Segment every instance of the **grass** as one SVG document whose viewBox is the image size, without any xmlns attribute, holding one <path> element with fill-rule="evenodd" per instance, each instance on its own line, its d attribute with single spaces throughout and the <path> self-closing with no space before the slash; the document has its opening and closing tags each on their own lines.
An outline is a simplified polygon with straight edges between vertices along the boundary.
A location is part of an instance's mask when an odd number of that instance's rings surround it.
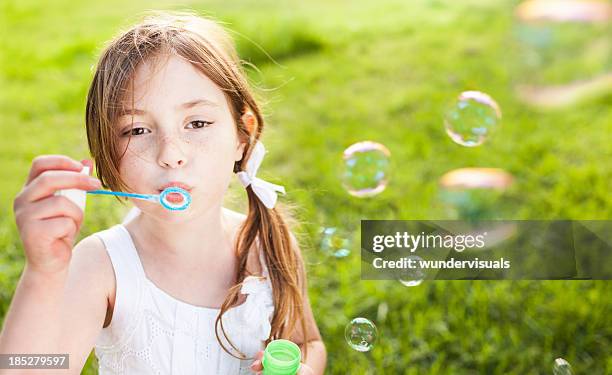
<svg viewBox="0 0 612 375">
<path fill-rule="evenodd" d="M 267 123 L 263 139 L 269 151 L 260 177 L 284 184 L 290 201 L 297 204 L 304 250 L 309 264 L 310 299 L 329 354 L 329 374 L 477 374 L 550 374 L 554 358 L 567 358 L 578 374 L 612 374 L 612 290 L 608 281 L 433 281 L 410 289 L 392 281 L 360 281 L 357 225 L 360 219 L 442 219 L 446 213 L 439 203 L 438 177 L 455 168 L 475 166 L 503 168 L 515 176 L 515 183 L 508 196 L 515 203 L 507 218 L 528 219 L 611 219 L 612 147 L 612 96 L 606 95 L 555 111 L 541 112 L 525 106 L 513 94 L 513 85 L 522 78 L 521 59 L 513 48 L 513 11 L 516 1 L 386 1 L 349 3 L 248 1 L 230 4 L 220 1 L 174 3 L 159 1 L 80 3 L 58 0 L 54 2 L 4 1 L 0 14 L 2 32 L 0 63 L 0 250 L 0 317 L 5 315 L 23 264 L 23 253 L 11 209 L 12 200 L 23 185 L 32 159 L 38 154 L 61 153 L 77 159 L 88 157 L 83 121 L 85 96 L 95 58 L 102 44 L 144 9 L 197 9 L 224 21 L 234 31 L 241 57 L 259 66 L 249 74 L 264 100 Z M 453 144 L 443 131 L 442 112 L 461 90 L 480 89 L 495 98 L 503 110 L 502 124 L 484 146 L 468 149 Z M 337 180 L 342 151 L 352 143 L 366 139 L 384 143 L 392 152 L 393 174 L 388 188 L 374 199 L 360 200 L 348 195 Z M 318 226 L 342 226 L 351 232 L 354 243 L 352 255 L 343 259 L 327 258 L 317 250 Z M 353 352 L 343 340 L 346 322 L 360 315 L 377 323 L 380 339 L 370 353 Z M 126 210 L 114 200 L 90 200 L 81 237 L 115 224 Z M 227 205 L 244 210 L 244 194 L 234 183 Z M 96 373 L 93 355 L 83 373 Z"/>
</svg>

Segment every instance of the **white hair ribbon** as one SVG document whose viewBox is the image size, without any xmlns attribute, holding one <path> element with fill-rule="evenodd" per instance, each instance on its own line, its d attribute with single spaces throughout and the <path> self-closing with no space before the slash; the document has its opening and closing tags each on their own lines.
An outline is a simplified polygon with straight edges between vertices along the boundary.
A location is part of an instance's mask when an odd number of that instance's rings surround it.
<svg viewBox="0 0 612 375">
<path fill-rule="evenodd" d="M 248 161 L 247 162 L 246 171 L 237 172 L 238 177 L 244 187 L 251 185 L 253 191 L 266 207 L 270 209 L 275 206 L 277 199 L 277 191 L 285 195 L 285 190 L 283 186 L 278 185 L 268 182 L 257 177 L 256 176 L 257 171 L 262 162 L 266 152 L 265 148 L 261 142 L 256 141 L 254 148 Z"/>
</svg>

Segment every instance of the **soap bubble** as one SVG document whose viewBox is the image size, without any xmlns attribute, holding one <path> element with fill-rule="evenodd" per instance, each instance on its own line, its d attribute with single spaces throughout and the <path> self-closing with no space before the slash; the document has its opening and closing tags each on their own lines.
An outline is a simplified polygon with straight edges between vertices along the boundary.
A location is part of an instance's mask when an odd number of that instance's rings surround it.
<svg viewBox="0 0 612 375">
<path fill-rule="evenodd" d="M 553 374 L 556 375 L 573 375 L 573 371 L 571 366 L 565 359 L 561 358 L 557 358 L 554 362 L 553 369 Z"/>
<path fill-rule="evenodd" d="M 338 258 L 342 258 L 348 256 L 350 253 L 351 242 L 346 232 L 336 227 L 322 227 L 320 230 L 320 246 L 321 250 L 324 254 Z"/>
<path fill-rule="evenodd" d="M 473 247 L 469 251 L 490 250 L 512 238 L 517 234 L 517 223 L 505 221 L 511 218 L 517 205 L 516 200 L 507 193 L 513 183 L 514 178 L 507 172 L 501 169 L 493 168 L 460 168 L 446 173 L 440 178 L 439 183 L 440 188 L 439 193 L 440 201 L 444 206 L 449 219 L 460 220 L 450 227 L 445 228 L 455 233 L 463 233 L 475 236 L 485 236 L 486 240 L 483 248 Z"/>
<path fill-rule="evenodd" d="M 354 144 L 348 147 L 343 153 L 344 169 L 342 176 L 342 182 L 345 189 L 352 195 L 356 197 L 370 197 L 380 193 L 386 188 L 388 182 L 390 170 L 390 152 L 384 145 L 370 141 L 362 141 Z"/>
<path fill-rule="evenodd" d="M 412 260 L 412 262 L 410 262 L 416 266 L 413 268 L 406 268 L 400 270 L 400 275 L 398 279 L 404 286 L 411 287 L 420 285 L 425 277 L 425 271 L 420 267 L 420 263 L 423 259 L 416 255 L 410 255 L 406 257 L 409 261 Z"/>
<path fill-rule="evenodd" d="M 528 0 L 518 5 L 515 11 L 514 39 L 511 44 L 516 47 L 517 65 L 515 83 L 517 95 L 525 104 L 542 109 L 553 109 L 573 104 L 584 98 L 602 95 L 612 90 L 612 3 L 603 1 L 563 0 Z"/>
<path fill-rule="evenodd" d="M 460 168 L 446 173 L 440 179 L 440 199 L 446 206 L 452 219 L 457 219 L 475 221 L 480 220 L 503 219 L 508 208 L 503 202 L 504 193 L 513 184 L 513 176 L 501 169 L 493 168 Z"/>
<path fill-rule="evenodd" d="M 498 124 L 501 118 L 501 112 L 497 103 L 487 94 L 477 91 L 465 91 L 459 95 L 458 99 L 446 114 L 444 120 L 446 132 L 453 141 L 461 146 L 472 147 L 478 146 L 483 143 Z"/>
<path fill-rule="evenodd" d="M 376 326 L 368 319 L 361 317 L 357 317 L 345 326 L 345 338 L 350 347 L 357 351 L 364 352 L 370 351 L 377 339 L 377 335 L 378 335 Z"/>
</svg>

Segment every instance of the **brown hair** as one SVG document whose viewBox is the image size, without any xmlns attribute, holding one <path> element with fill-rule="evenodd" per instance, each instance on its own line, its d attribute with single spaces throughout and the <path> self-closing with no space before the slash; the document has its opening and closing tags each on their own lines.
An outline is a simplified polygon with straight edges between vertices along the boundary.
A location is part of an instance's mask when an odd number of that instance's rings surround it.
<svg viewBox="0 0 612 375">
<path fill-rule="evenodd" d="M 118 140 L 115 125 L 123 105 L 123 101 L 138 64 L 146 60 L 174 54 L 188 61 L 209 78 L 224 92 L 237 127 L 238 136 L 241 142 L 247 143 L 242 160 L 235 163 L 234 172 L 240 172 L 248 159 L 254 142 L 260 138 L 264 125 L 263 117 L 251 91 L 231 37 L 218 23 L 190 12 L 171 12 L 165 11 L 146 16 L 141 22 L 122 32 L 107 45 L 102 52 L 87 96 L 86 121 L 88 144 L 96 165 L 97 174 L 103 186 L 112 190 L 124 191 L 128 189 L 119 173 L 119 163 L 122 156 L 117 148 Z M 262 204 L 249 185 L 246 189 L 249 203 L 247 217 L 238 235 L 235 248 L 238 259 L 236 270 L 237 284 L 231 287 L 216 319 L 215 328 L 216 337 L 225 351 L 234 356 L 225 346 L 219 336 L 219 327 L 229 343 L 244 360 L 245 355 L 233 344 L 223 328 L 222 315 L 230 308 L 238 304 L 243 280 L 248 276 L 246 268 L 249 252 L 257 237 L 264 256 L 273 289 L 274 309 L 270 336 L 266 341 L 266 346 L 272 339 L 289 338 L 296 329 L 303 334 L 305 344 L 308 337 L 304 315 L 304 296 L 306 292 L 305 272 L 297 241 L 293 238 L 286 221 L 288 216 L 276 208 L 268 209 Z M 255 121 L 250 134 L 242 118 L 245 111 L 251 111 Z"/>
</svg>

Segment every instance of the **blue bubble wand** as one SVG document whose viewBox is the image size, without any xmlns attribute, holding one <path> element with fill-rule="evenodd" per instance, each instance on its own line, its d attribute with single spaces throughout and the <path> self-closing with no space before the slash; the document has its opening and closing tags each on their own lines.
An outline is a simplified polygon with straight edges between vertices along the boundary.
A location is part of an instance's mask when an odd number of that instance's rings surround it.
<svg viewBox="0 0 612 375">
<path fill-rule="evenodd" d="M 165 189 L 159 194 L 143 194 L 120 192 L 104 190 L 99 190 L 87 191 L 87 194 L 110 195 L 129 197 L 162 204 L 161 205 L 165 208 L 173 211 L 180 210 L 184 210 L 191 204 L 191 196 L 189 192 L 179 187 L 170 187 Z M 180 203 L 175 203 L 167 201 L 167 195 L 171 193 L 179 193 L 183 198 Z"/>
</svg>

